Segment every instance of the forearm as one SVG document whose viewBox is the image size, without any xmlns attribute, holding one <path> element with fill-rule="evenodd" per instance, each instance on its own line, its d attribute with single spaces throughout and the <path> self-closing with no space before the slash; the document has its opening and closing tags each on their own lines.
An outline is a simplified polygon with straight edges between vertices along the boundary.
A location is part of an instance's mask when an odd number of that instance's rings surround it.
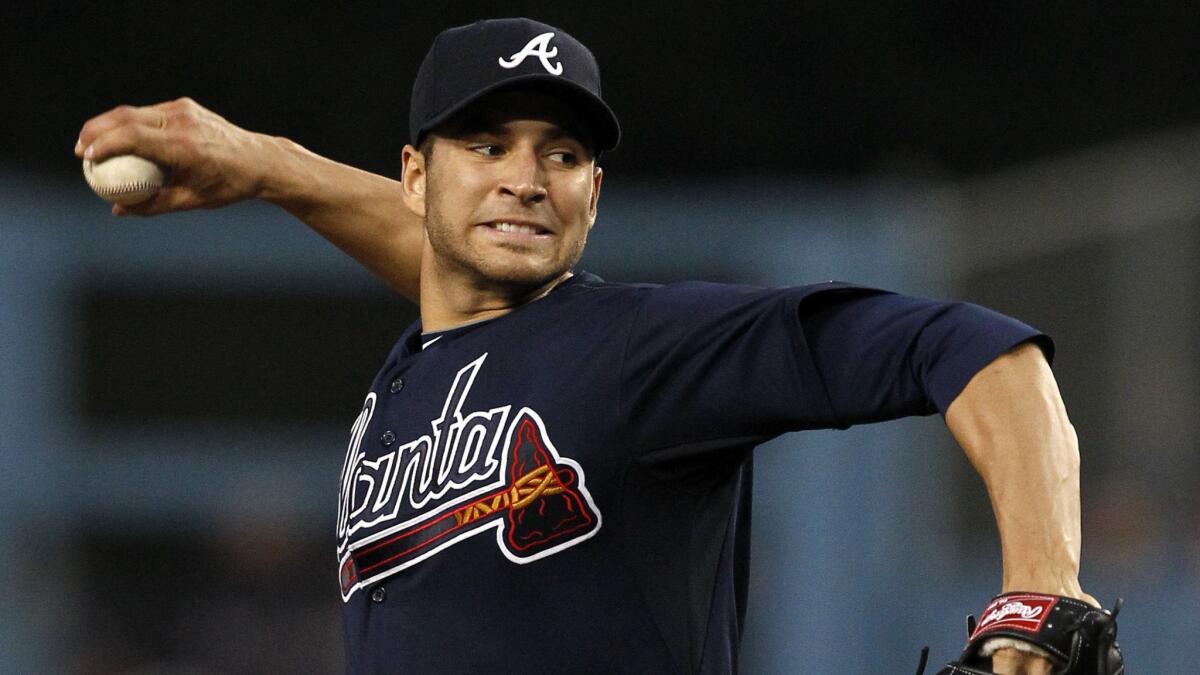
<svg viewBox="0 0 1200 675">
<path fill-rule="evenodd" d="M 1081 548 L 1078 444 L 1052 373 L 1039 348 L 1027 343 L 993 361 L 973 378 L 945 412 L 947 425 L 986 484 L 1000 533 L 1004 571 L 1003 590 L 1038 591 L 1084 598 L 1078 579 Z"/>
<path fill-rule="evenodd" d="M 419 296 L 420 254 L 424 235 L 422 220 L 403 203 L 398 182 L 324 158 L 285 138 L 263 136 L 263 144 L 271 158 L 269 174 L 263 177 L 259 197 L 287 210 L 406 297 L 416 302 Z"/>
<path fill-rule="evenodd" d="M 289 211 L 407 297 L 417 302 L 420 259 L 423 243 L 423 222 L 401 200 L 399 183 L 323 158 L 288 140 L 242 129 L 187 97 L 144 107 L 120 106 L 91 119 L 82 127 L 75 152 L 79 158 L 97 161 L 129 152 L 170 168 L 173 179 L 146 202 L 113 207 L 113 214 L 149 216 L 197 208 L 216 208 L 250 198 L 263 198 Z"/>
</svg>

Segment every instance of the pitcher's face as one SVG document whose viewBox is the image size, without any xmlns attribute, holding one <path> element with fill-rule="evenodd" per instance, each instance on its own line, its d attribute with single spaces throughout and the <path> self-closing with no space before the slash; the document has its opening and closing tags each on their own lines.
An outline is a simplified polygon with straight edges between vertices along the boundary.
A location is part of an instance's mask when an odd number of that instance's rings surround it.
<svg viewBox="0 0 1200 675">
<path fill-rule="evenodd" d="M 439 264 L 463 270 L 480 282 L 536 288 L 562 276 L 576 264 L 582 254 L 589 230 L 594 223 L 602 173 L 595 165 L 588 138 L 573 125 L 573 111 L 561 100 L 539 92 L 511 91 L 490 95 L 475 105 L 445 131 L 439 130 L 426 163 L 425 203 L 427 236 Z"/>
</svg>

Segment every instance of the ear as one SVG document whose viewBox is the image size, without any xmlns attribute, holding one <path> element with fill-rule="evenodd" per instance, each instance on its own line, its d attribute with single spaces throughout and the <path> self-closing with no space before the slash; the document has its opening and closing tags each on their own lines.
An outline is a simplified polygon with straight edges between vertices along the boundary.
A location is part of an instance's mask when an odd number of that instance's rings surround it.
<svg viewBox="0 0 1200 675">
<path fill-rule="evenodd" d="M 422 218 L 426 216 L 426 208 L 425 197 L 427 176 L 425 158 L 419 150 L 409 143 L 402 151 L 402 170 L 401 183 L 404 201 L 408 208 Z"/>
<path fill-rule="evenodd" d="M 603 171 L 599 166 L 595 166 L 593 172 L 593 188 L 590 201 L 589 210 L 589 218 L 588 225 L 589 229 L 593 226 L 597 215 L 597 208 L 603 175 Z"/>
</svg>

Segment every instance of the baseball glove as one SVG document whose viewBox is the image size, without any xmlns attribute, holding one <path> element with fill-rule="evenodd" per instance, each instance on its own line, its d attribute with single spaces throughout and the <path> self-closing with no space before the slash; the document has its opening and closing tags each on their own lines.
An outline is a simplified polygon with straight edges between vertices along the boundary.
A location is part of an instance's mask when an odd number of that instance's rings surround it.
<svg viewBox="0 0 1200 675">
<path fill-rule="evenodd" d="M 967 617 L 968 642 L 959 660 L 946 665 L 937 675 L 995 675 L 986 666 L 992 654 L 999 649 L 1011 647 L 1040 654 L 1054 663 L 1054 675 L 1120 675 L 1125 672 L 1123 658 L 1116 640 L 1117 630 L 1116 618 L 1124 601 L 1118 599 L 1112 610 L 1099 609 L 1083 601 L 1063 596 L 1016 592 L 999 595 L 986 607 L 977 624 L 974 616 Z M 924 673 L 928 651 L 927 647 L 922 653 L 917 675 Z"/>
</svg>

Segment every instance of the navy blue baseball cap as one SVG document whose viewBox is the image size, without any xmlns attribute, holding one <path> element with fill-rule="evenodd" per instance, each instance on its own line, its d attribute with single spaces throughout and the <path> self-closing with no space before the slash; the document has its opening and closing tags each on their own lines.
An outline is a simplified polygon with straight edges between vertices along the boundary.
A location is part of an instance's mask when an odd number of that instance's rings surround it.
<svg viewBox="0 0 1200 675">
<path fill-rule="evenodd" d="M 566 32 L 543 23 L 524 18 L 486 20 L 445 30 L 436 37 L 417 72 L 410 108 L 410 139 L 418 145 L 427 133 L 485 95 L 501 89 L 527 86 L 552 93 L 573 106 L 594 137 L 597 152 L 611 150 L 619 142 L 620 130 L 616 116 L 602 98 L 599 69 L 594 56 L 585 46 Z"/>
</svg>

